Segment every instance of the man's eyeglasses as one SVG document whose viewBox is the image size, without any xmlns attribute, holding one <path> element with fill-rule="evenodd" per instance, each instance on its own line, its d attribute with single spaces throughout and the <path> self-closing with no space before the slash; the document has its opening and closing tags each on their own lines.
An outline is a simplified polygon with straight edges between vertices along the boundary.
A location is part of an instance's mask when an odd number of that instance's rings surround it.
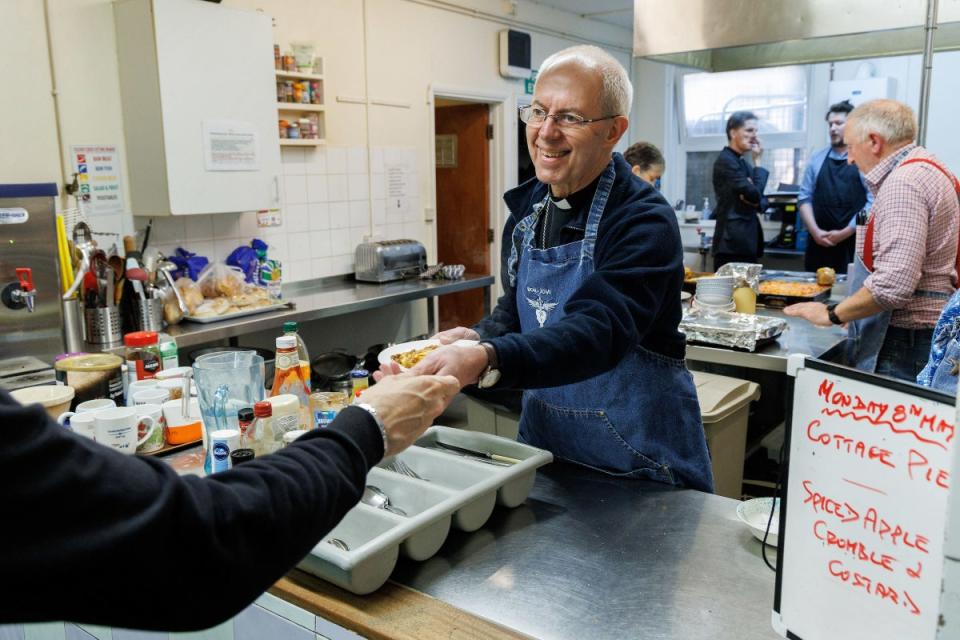
<svg viewBox="0 0 960 640">
<path fill-rule="evenodd" d="M 541 108 L 532 106 L 519 107 L 519 117 L 521 121 L 528 125 L 535 127 L 541 127 L 549 117 L 560 127 L 564 129 L 573 129 L 591 123 L 615 118 L 620 116 L 614 115 L 591 119 L 587 119 L 575 113 L 568 112 L 553 114 L 548 114 L 547 111 Z"/>
</svg>

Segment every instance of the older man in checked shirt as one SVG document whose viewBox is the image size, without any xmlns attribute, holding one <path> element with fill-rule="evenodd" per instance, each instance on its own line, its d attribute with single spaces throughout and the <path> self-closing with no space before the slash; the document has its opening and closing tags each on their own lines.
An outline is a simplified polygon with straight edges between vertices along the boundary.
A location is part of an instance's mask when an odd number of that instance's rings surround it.
<svg viewBox="0 0 960 640">
<path fill-rule="evenodd" d="M 804 303 L 785 308 L 787 315 L 802 317 L 819 326 L 848 324 L 847 365 L 912 382 L 927 362 L 934 327 L 946 301 L 957 287 L 958 247 L 960 240 L 960 186 L 951 172 L 927 150 L 915 144 L 916 122 L 910 107 L 892 100 L 873 100 L 859 106 L 849 115 L 844 136 L 848 149 L 848 161 L 858 166 L 875 198 L 869 220 L 858 220 L 856 256 L 848 287 L 853 294 L 838 304 Z"/>
</svg>

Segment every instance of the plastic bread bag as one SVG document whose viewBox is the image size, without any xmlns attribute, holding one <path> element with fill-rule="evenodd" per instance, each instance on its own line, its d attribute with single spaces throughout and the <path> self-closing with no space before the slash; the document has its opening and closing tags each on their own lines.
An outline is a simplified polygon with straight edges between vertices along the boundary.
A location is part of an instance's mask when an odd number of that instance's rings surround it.
<svg viewBox="0 0 960 640">
<path fill-rule="evenodd" d="M 195 311 L 204 301 L 204 297 L 199 285 L 188 277 L 184 276 L 177 279 L 174 285 L 179 289 L 189 314 L 192 315 Z"/>
<path fill-rule="evenodd" d="M 204 298 L 231 297 L 242 293 L 245 285 L 244 274 L 240 269 L 228 266 L 222 263 L 211 263 L 201 272 L 197 280 Z"/>
</svg>

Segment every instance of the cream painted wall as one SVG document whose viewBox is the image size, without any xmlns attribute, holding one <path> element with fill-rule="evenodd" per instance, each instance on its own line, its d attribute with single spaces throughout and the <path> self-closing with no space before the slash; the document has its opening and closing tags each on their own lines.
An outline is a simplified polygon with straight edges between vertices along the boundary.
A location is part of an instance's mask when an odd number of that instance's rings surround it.
<svg viewBox="0 0 960 640">
<path fill-rule="evenodd" d="M 60 182 L 54 114 L 42 3 L 35 0 L 3 0 L 0 4 L 0 61 L 0 81 L 5 97 L 0 102 L 0 180 L 5 183 L 40 182 Z"/>
</svg>

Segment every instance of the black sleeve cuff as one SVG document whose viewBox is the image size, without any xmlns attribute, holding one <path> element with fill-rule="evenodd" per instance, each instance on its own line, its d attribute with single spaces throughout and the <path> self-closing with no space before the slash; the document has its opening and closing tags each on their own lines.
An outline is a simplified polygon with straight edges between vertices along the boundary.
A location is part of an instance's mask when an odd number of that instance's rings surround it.
<svg viewBox="0 0 960 640">
<path fill-rule="evenodd" d="M 385 452 L 381 432 L 374 418 L 366 411 L 357 407 L 348 406 L 339 413 L 336 418 L 327 428 L 335 430 L 344 434 L 357 444 L 363 452 L 370 468 L 383 459 Z"/>
</svg>

